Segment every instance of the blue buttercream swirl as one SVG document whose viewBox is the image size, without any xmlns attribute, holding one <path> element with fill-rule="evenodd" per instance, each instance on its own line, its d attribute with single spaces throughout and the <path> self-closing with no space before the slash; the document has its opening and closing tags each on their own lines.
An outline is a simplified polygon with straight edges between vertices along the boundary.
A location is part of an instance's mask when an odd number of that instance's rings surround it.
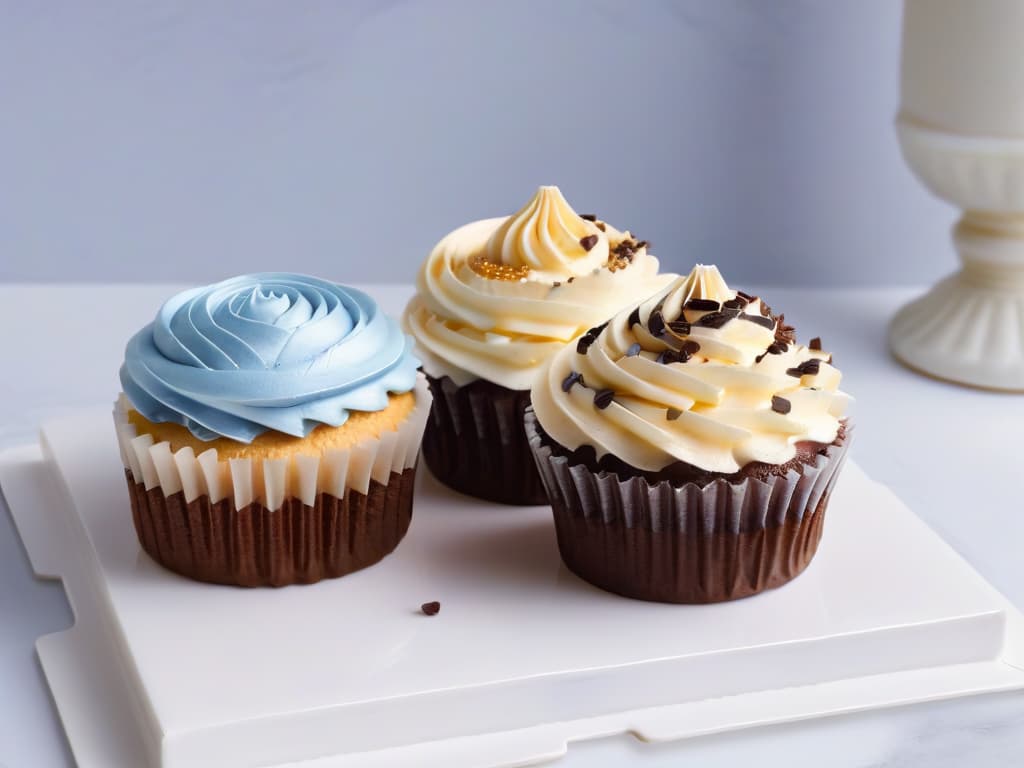
<svg viewBox="0 0 1024 768">
<path fill-rule="evenodd" d="M 260 273 L 235 277 L 216 284 L 182 292 L 164 303 L 155 320 L 129 340 L 120 374 L 123 390 L 135 409 L 150 422 L 173 422 L 183 425 L 204 442 L 224 436 L 245 443 L 270 430 L 302 437 L 319 425 L 342 426 L 351 411 L 379 411 L 388 405 L 388 393 L 401 393 L 414 389 L 419 361 L 411 354 L 412 340 L 363 292 L 312 277 L 287 273 Z"/>
</svg>

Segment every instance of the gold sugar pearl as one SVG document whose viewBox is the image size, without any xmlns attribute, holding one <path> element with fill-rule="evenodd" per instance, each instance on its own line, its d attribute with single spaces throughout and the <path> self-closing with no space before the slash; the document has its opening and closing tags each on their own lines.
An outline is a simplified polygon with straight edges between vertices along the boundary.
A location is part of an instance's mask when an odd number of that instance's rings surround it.
<svg viewBox="0 0 1024 768">
<path fill-rule="evenodd" d="M 494 262 L 489 260 L 482 254 L 478 254 L 468 259 L 468 266 L 477 274 L 487 279 L 517 282 L 526 281 L 531 272 L 530 268 L 525 266 L 513 266 Z"/>
</svg>

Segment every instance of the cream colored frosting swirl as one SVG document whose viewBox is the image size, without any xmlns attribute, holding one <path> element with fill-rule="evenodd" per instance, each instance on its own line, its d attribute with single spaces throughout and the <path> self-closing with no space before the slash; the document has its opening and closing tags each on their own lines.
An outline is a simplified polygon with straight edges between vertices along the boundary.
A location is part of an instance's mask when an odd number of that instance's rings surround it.
<svg viewBox="0 0 1024 768">
<path fill-rule="evenodd" d="M 599 220 L 581 217 L 570 207 L 556 186 L 544 186 L 516 215 L 477 221 L 454 230 L 437 244 L 418 273 L 417 294 L 407 306 L 403 320 L 408 331 L 415 337 L 425 371 L 434 377 L 451 376 L 459 386 L 481 378 L 515 390 L 529 389 L 544 362 L 582 332 L 665 286 L 676 275 L 658 275 L 658 260 L 648 252 L 645 244 Z"/>
<path fill-rule="evenodd" d="M 657 471 L 679 460 L 710 472 L 732 473 L 751 462 L 782 464 L 794 458 L 798 441 L 834 442 L 850 398 L 838 389 L 841 375 L 816 340 L 810 347 L 797 344 L 792 330 L 758 298 L 730 290 L 715 266 L 699 266 L 635 308 L 621 311 L 603 329 L 594 329 L 553 357 L 535 382 L 530 395 L 539 423 L 551 438 L 570 449 L 591 445 L 599 457 L 610 454 L 643 471 Z"/>
</svg>

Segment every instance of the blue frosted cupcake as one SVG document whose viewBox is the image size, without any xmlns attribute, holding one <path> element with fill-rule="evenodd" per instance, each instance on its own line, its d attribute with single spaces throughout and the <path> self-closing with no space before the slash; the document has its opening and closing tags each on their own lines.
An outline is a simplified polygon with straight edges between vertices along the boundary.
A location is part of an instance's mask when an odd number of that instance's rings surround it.
<svg viewBox="0 0 1024 768">
<path fill-rule="evenodd" d="M 416 460 L 431 398 L 411 350 L 412 340 L 364 293 L 316 278 L 285 273 L 245 275 L 181 293 L 164 304 L 153 321 L 129 340 L 120 374 L 123 391 L 114 411 L 135 526 L 143 550 L 168 569 L 197 580 L 243 586 L 280 586 L 340 576 L 375 563 L 396 548 L 410 522 Z"/>
</svg>

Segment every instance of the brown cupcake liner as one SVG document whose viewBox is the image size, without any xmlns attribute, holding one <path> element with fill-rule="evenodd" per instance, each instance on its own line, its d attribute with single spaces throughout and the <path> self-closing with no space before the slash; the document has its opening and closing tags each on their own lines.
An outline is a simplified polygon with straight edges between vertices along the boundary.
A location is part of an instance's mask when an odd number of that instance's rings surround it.
<svg viewBox="0 0 1024 768">
<path fill-rule="evenodd" d="M 142 547 L 156 561 L 175 573 L 200 581 L 249 587 L 306 584 L 351 573 L 375 563 L 394 550 L 409 528 L 412 511 L 415 467 L 392 473 L 387 484 L 371 480 L 367 494 L 349 490 L 342 499 L 321 492 L 312 506 L 290 496 L 279 509 L 273 511 L 259 503 L 251 503 L 238 510 L 228 497 L 212 503 L 208 494 L 186 502 L 182 491 L 166 496 L 159 486 L 147 490 L 144 483 L 136 481 L 130 469 L 125 469 L 135 527 Z"/>
<path fill-rule="evenodd" d="M 460 387 L 449 377 L 435 378 L 428 375 L 427 379 L 433 396 L 433 404 L 423 440 L 423 457 L 432 474 L 442 483 L 462 493 L 489 501 L 517 505 L 540 505 L 548 502 L 523 426 L 524 412 L 530 402 L 529 390 L 512 390 L 485 380 L 477 380 Z"/>
<path fill-rule="evenodd" d="M 611 592 L 638 599 L 675 603 L 712 603 L 745 597 L 782 585 L 799 575 L 812 560 L 821 538 L 828 501 L 848 451 L 852 429 L 810 464 L 766 480 L 748 478 L 736 484 L 720 478 L 702 487 L 692 483 L 674 487 L 667 479 L 653 484 L 643 477 L 620 478 L 617 474 L 571 463 L 567 456 L 556 454 L 543 436 L 531 407 L 525 414 L 526 431 L 552 505 L 560 553 L 567 567 L 586 581 Z"/>
<path fill-rule="evenodd" d="M 190 446 L 174 452 L 168 442 L 155 443 L 151 434 L 139 434 L 126 417 L 129 404 L 123 396 L 115 406 L 114 418 L 130 494 L 133 517 L 140 544 L 157 562 L 184 576 L 203 581 L 244 586 L 280 586 L 340 576 L 376 563 L 395 548 L 408 528 L 412 510 L 414 477 L 420 442 L 430 409 L 430 395 L 425 379 L 420 376 L 415 389 L 416 405 L 406 420 L 395 429 L 361 441 L 346 449 L 329 449 L 321 455 L 296 455 L 272 459 L 220 459 L 215 448 L 196 455 Z"/>
</svg>

